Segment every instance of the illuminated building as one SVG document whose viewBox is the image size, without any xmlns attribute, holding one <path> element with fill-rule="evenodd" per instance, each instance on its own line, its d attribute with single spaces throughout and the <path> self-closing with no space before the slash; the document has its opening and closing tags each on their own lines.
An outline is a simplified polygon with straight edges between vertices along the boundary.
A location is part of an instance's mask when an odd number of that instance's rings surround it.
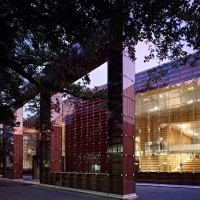
<svg viewBox="0 0 200 200">
<path fill-rule="evenodd" d="M 101 100 L 87 101 L 82 101 L 75 105 L 63 104 L 59 112 L 57 112 L 52 120 L 53 124 L 53 129 L 51 132 L 49 153 L 50 155 L 50 161 L 46 166 L 50 168 L 50 173 L 42 173 L 40 176 L 41 183 L 90 191 L 100 192 L 106 195 L 125 199 L 129 198 L 136 199 L 135 188 L 135 183 L 163 183 L 200 185 L 200 173 L 200 68 L 199 53 L 195 53 L 189 57 L 188 61 L 176 61 L 165 64 L 137 74 L 134 81 L 134 72 L 133 65 L 124 65 L 122 57 L 112 57 L 108 66 L 109 75 L 108 88 L 108 101 Z M 31 161 L 33 166 L 34 176 L 39 177 L 38 173 L 40 150 L 40 138 L 36 139 L 36 143 L 29 145 L 36 146 L 32 150 L 28 146 L 28 134 L 32 130 L 24 129 L 24 151 L 24 166 L 31 166 Z M 35 156 L 32 162 L 28 154 Z M 32 134 L 30 137 L 38 137 Z M 118 69 L 114 67 L 118 65 Z"/>
<path fill-rule="evenodd" d="M 187 62 L 181 61 L 170 62 L 159 67 L 136 74 L 136 81 L 135 85 L 136 91 L 136 111 L 135 109 L 136 123 L 135 127 L 136 135 L 136 147 L 135 151 L 136 159 L 135 165 L 137 181 L 139 182 L 156 183 L 163 183 L 184 184 L 199 185 L 200 161 L 200 68 L 199 53 L 197 53 L 192 55 Z"/>
</svg>

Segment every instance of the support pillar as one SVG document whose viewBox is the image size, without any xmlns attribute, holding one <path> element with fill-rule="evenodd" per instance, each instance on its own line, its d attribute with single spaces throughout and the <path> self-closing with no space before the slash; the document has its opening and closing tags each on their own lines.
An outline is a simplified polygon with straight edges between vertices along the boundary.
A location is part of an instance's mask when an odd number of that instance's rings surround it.
<svg viewBox="0 0 200 200">
<path fill-rule="evenodd" d="M 51 172 L 62 172 L 62 138 L 62 122 L 63 118 L 62 103 L 62 94 L 60 93 L 55 93 L 51 98 L 51 120 L 53 123 L 52 129 L 51 132 L 51 163 L 50 161 L 51 168 Z"/>
<path fill-rule="evenodd" d="M 23 177 L 23 109 L 21 108 L 16 111 L 17 120 L 16 118 L 16 121 L 21 123 L 18 125 L 20 126 L 14 127 L 14 145 L 13 147 L 14 153 L 13 157 L 14 157 L 13 163 L 14 161 L 14 169 L 13 178 L 16 179 L 22 179 Z"/>
<path fill-rule="evenodd" d="M 51 142 L 50 140 L 51 136 L 51 97 L 50 92 L 41 92 L 40 95 L 40 130 L 39 145 L 39 149 L 40 169 L 40 182 L 43 183 L 45 182 L 45 179 L 50 171 L 50 167 L 51 156 L 50 158 L 51 150 L 50 152 Z"/>
<path fill-rule="evenodd" d="M 62 143 L 62 129 L 61 125 L 54 125 L 51 134 L 51 163 L 50 161 L 51 167 L 51 172 L 62 172 L 62 147 L 61 149 Z"/>
<path fill-rule="evenodd" d="M 18 127 L 14 127 L 10 125 L 3 125 L 3 176 L 4 178 L 17 179 L 22 179 L 23 177 L 23 109 L 21 108 L 17 110 L 16 111 L 16 122 L 20 122 Z"/>
<path fill-rule="evenodd" d="M 4 159 L 5 161 L 4 156 L 4 150 L 3 135 L 3 124 L 0 124 L 0 175 L 3 175 L 4 169 L 4 164 L 5 162 Z"/>
<path fill-rule="evenodd" d="M 134 170 L 134 108 L 134 63 L 119 50 L 113 49 L 111 48 L 109 52 L 108 61 L 108 108 L 109 112 L 108 131 L 108 162 L 109 184 L 109 193 L 120 195 L 122 199 L 136 199 L 135 181 Z"/>
</svg>

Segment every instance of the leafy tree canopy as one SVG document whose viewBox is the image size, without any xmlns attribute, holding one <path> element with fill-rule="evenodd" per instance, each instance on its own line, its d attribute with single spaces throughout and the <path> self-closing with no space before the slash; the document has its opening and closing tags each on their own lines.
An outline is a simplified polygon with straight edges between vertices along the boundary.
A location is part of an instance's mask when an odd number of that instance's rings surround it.
<svg viewBox="0 0 200 200">
<path fill-rule="evenodd" d="M 200 29 L 200 7 L 199 0 L 147 0 L 136 0 L 132 1 L 122 0 L 72 0 L 68 1 L 64 0 L 45 0 L 47 1 L 35 0 L 24 1 L 18 0 L 2 0 L 0 8 L 0 76 L 1 80 L 0 87 L 0 107 L 1 111 L 6 110 L 12 111 L 12 109 L 21 106 L 40 92 L 48 90 L 55 92 L 62 91 L 64 87 L 68 93 L 72 94 L 76 92 L 72 87 L 67 87 L 78 78 L 91 70 L 90 65 L 94 66 L 106 60 L 106 50 L 110 45 L 113 48 L 121 48 L 122 42 L 127 47 L 131 58 L 135 60 L 135 47 L 138 42 L 143 41 L 156 45 L 150 48 L 150 53 L 146 58 L 147 61 L 156 55 L 161 60 L 167 58 L 173 59 L 185 55 L 183 48 L 184 43 L 196 50 L 200 49 L 200 41 L 199 37 Z M 6 122 L 7 117 L 0 115 L 0 123 Z M 89 81 L 87 75 L 84 80 Z"/>
</svg>

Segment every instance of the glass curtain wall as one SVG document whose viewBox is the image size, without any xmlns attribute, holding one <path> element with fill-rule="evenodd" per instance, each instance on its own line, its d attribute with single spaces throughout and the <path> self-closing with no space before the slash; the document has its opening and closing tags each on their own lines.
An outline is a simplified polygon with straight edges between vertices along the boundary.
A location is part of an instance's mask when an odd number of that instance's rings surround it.
<svg viewBox="0 0 200 200">
<path fill-rule="evenodd" d="M 200 78 L 176 84 L 137 94 L 136 99 L 136 148 L 135 152 L 136 160 L 136 171 L 141 172 L 200 172 L 200 86 Z"/>
<path fill-rule="evenodd" d="M 32 170 L 33 162 L 32 164 L 33 160 L 33 156 L 36 155 L 36 134 L 32 133 L 24 133 L 23 136 L 23 169 L 26 173 L 26 171 L 30 171 Z"/>
</svg>

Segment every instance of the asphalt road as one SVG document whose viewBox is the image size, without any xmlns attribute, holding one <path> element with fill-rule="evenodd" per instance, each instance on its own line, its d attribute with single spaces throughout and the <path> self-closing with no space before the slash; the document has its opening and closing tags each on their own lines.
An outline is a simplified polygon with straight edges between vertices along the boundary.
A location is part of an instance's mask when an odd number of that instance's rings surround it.
<svg viewBox="0 0 200 200">
<path fill-rule="evenodd" d="M 60 190 L 56 188 L 43 187 L 38 184 L 26 183 L 9 180 L 1 179 L 0 177 L 0 200 L 102 200 L 100 199 L 107 200 L 113 200 L 113 198 L 108 198 L 103 196 L 99 196 L 95 195 L 69 191 L 65 190 Z M 171 187 L 151 186 L 143 185 L 137 185 L 136 192 L 138 196 L 138 200 L 200 200 L 200 188 Z"/>
</svg>

